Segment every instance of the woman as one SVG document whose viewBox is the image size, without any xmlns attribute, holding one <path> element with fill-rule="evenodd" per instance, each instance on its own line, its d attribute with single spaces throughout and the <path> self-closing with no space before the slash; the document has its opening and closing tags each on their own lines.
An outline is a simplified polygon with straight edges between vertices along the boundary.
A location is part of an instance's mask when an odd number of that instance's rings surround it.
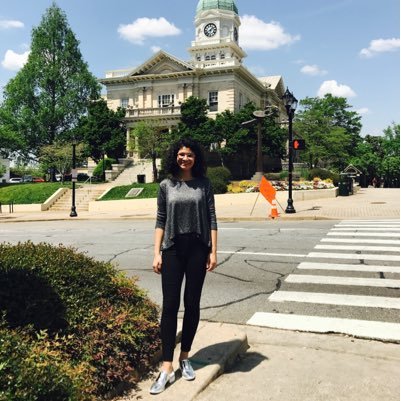
<svg viewBox="0 0 401 401">
<path fill-rule="evenodd" d="M 205 177 L 206 167 L 202 150 L 198 143 L 190 139 L 182 139 L 170 145 L 166 160 L 166 167 L 169 177 L 161 182 L 157 202 L 158 207 L 155 232 L 153 269 L 155 273 L 160 274 L 162 279 L 163 304 L 160 328 L 161 334 L 163 362 L 159 377 L 149 390 L 151 394 L 161 393 L 167 385 L 176 381 L 172 362 L 175 345 L 177 326 L 177 316 L 180 304 L 181 286 L 185 275 L 184 305 L 185 309 L 183 321 L 181 347 L 179 362 L 182 377 L 187 380 L 195 380 L 195 373 L 188 358 L 199 321 L 201 292 L 206 273 L 214 270 L 217 264 L 217 226 L 213 194 L 209 179 Z"/>
</svg>

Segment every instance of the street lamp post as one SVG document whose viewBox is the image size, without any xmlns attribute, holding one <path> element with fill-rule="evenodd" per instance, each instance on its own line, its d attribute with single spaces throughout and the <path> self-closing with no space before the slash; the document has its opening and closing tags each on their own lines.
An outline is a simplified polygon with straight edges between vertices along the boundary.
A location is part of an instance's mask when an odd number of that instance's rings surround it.
<svg viewBox="0 0 401 401">
<path fill-rule="evenodd" d="M 76 144 L 75 139 L 72 144 L 72 179 L 71 177 L 72 183 L 72 204 L 71 208 L 70 217 L 76 217 L 78 216 L 76 211 L 75 198 L 75 192 L 76 172 Z"/>
<path fill-rule="evenodd" d="M 288 124 L 289 139 L 288 145 L 289 151 L 288 178 L 289 182 L 288 197 L 287 205 L 285 213 L 297 213 L 293 205 L 292 192 L 293 165 L 293 147 L 292 143 L 293 141 L 293 137 L 292 122 L 297 105 L 298 101 L 291 92 L 287 88 L 282 98 L 286 109 L 289 121 Z"/>
</svg>

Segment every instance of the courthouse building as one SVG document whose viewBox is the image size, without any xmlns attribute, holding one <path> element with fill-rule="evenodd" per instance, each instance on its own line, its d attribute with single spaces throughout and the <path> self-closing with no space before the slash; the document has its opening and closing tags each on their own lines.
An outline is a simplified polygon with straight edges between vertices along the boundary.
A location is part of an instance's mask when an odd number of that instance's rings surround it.
<svg viewBox="0 0 401 401">
<path fill-rule="evenodd" d="M 126 121 L 129 132 L 139 120 L 149 120 L 162 129 L 170 129 L 180 121 L 180 106 L 190 95 L 206 99 L 209 107 L 209 117 L 213 118 L 218 113 L 228 110 L 235 112 L 250 101 L 263 110 L 268 105 L 277 105 L 280 110 L 280 119 L 284 119 L 286 115 L 281 98 L 285 90 L 282 76 L 255 77 L 243 64 L 246 54 L 240 46 L 241 40 L 241 24 L 235 0 L 199 0 L 195 16 L 195 36 L 189 49 L 190 60 L 181 60 L 161 50 L 155 54 L 141 65 L 132 69 L 108 71 L 105 78 L 99 80 L 106 88 L 106 97 L 109 108 L 114 109 L 120 106 L 126 108 Z"/>
</svg>

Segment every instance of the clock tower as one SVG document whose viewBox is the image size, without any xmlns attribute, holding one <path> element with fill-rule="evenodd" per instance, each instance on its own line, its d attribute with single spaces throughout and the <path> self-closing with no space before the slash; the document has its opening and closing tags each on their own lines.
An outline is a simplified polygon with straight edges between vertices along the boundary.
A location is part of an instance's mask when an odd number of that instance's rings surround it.
<svg viewBox="0 0 401 401">
<path fill-rule="evenodd" d="M 237 7 L 234 0 L 199 0 L 196 11 L 195 24 L 195 38 L 189 51 L 191 55 L 193 65 L 198 68 L 211 68 L 241 65 L 243 59 L 246 55 L 239 45 L 240 36 L 239 33 L 240 20 Z"/>
</svg>

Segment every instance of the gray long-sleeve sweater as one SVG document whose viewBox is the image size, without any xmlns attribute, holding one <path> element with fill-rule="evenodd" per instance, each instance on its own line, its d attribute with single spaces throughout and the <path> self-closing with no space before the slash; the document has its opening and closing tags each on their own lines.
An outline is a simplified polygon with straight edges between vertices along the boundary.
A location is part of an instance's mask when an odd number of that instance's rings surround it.
<svg viewBox="0 0 401 401">
<path fill-rule="evenodd" d="M 217 230 L 217 223 L 215 210 L 214 197 L 209 179 L 205 177 L 201 177 L 186 181 L 180 181 L 172 179 L 165 179 L 160 184 L 157 202 L 158 210 L 157 209 L 156 227 L 164 230 L 162 246 L 162 251 L 174 245 L 174 239 L 177 235 L 182 234 L 195 233 L 210 249 L 211 245 L 211 230 Z"/>
</svg>

